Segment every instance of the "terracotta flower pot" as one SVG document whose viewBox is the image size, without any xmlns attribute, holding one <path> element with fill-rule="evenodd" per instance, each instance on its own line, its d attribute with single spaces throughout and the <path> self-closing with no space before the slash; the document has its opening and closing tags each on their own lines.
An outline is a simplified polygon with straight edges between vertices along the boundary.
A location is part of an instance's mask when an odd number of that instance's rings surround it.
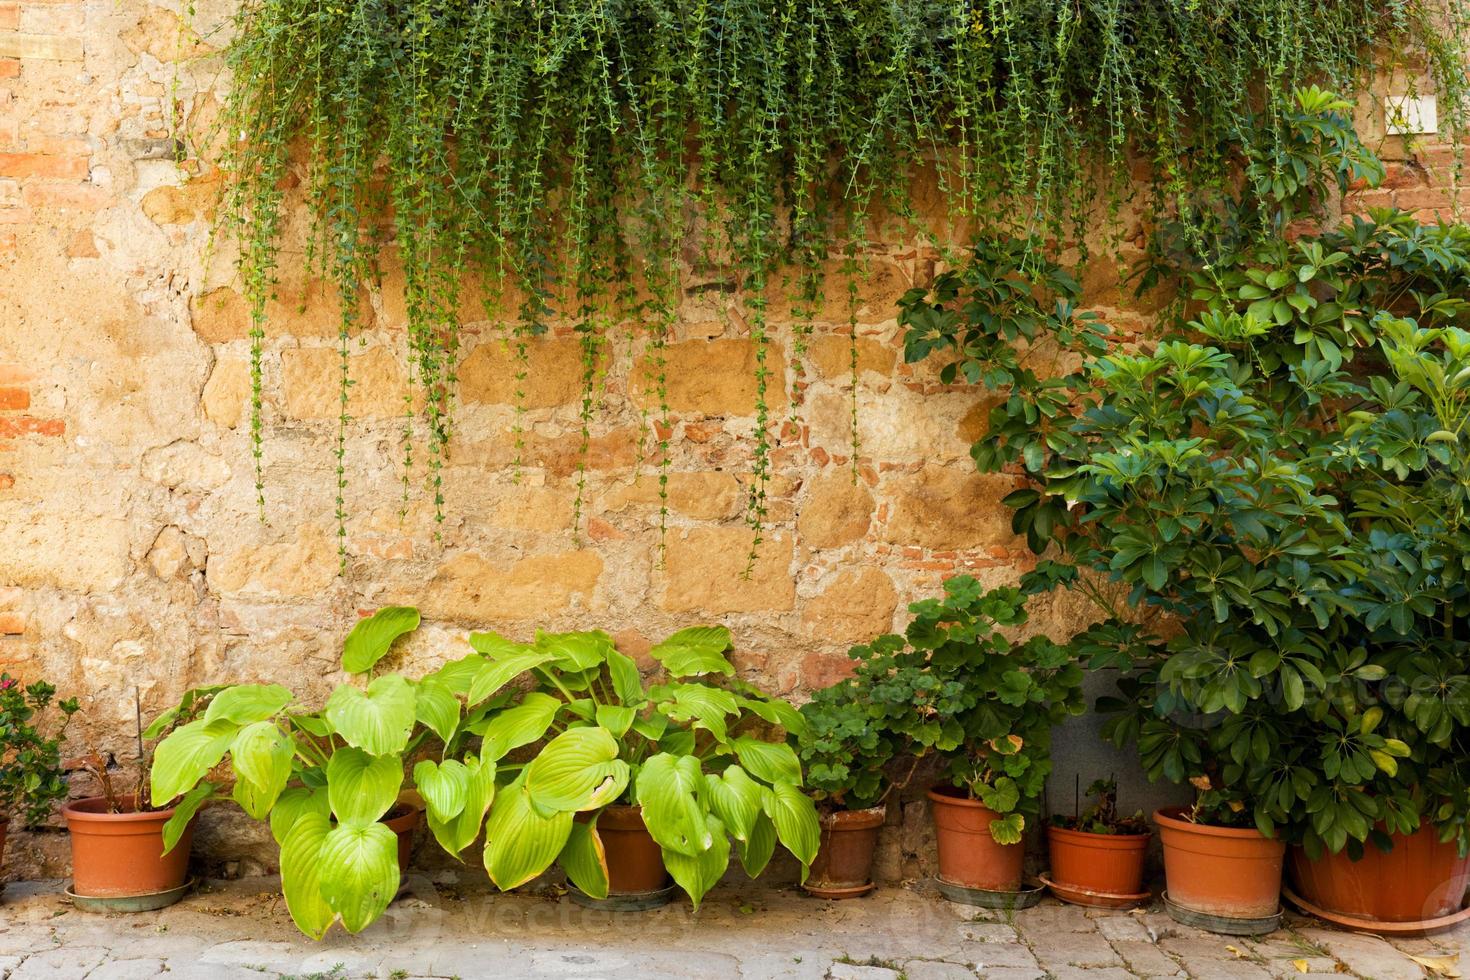
<svg viewBox="0 0 1470 980">
<path fill-rule="evenodd" d="M 180 888 L 185 883 L 193 830 L 193 821 L 185 830 L 176 847 L 165 856 L 163 852 L 163 827 L 175 811 L 171 808 L 156 811 L 108 813 L 106 798 L 97 797 L 68 802 L 62 809 L 71 836 L 74 894 L 85 897 L 118 898 L 152 895 Z"/>
<path fill-rule="evenodd" d="M 603 809 L 597 819 L 597 832 L 603 843 L 608 870 L 610 896 L 646 894 L 664 889 L 670 882 L 664 866 L 661 849 L 648 832 L 638 806 L 613 805 Z"/>
<path fill-rule="evenodd" d="M 1064 900 L 1080 904 L 1108 907 L 1133 900 L 1142 894 L 1145 859 L 1151 834 L 1100 834 L 1053 826 L 1047 826 L 1050 860 L 1050 877 L 1054 892 Z"/>
<path fill-rule="evenodd" d="M 837 811 L 820 815 L 821 834 L 819 850 L 810 867 L 809 877 L 803 887 L 809 893 L 818 897 L 836 899 L 859 897 L 873 890 L 871 873 L 878 836 L 885 819 L 885 809 L 882 805 L 867 809 Z"/>
<path fill-rule="evenodd" d="M 407 873 L 412 850 L 414 833 L 421 821 L 423 809 L 408 803 L 400 802 L 380 821 L 397 835 L 398 851 L 398 862 L 401 875 Z"/>
<path fill-rule="evenodd" d="M 1168 897 L 1173 904 L 1193 912 L 1233 919 L 1263 919 L 1278 913 L 1285 845 L 1282 840 L 1267 838 L 1255 829 L 1222 827 L 1191 823 L 1183 818 L 1183 807 L 1169 807 L 1154 812 L 1163 848 Z"/>
<path fill-rule="evenodd" d="M 1460 911 L 1470 880 L 1470 857 L 1460 857 L 1455 842 L 1440 843 L 1436 830 L 1428 824 L 1412 835 L 1392 834 L 1393 848 L 1387 854 L 1368 842 L 1360 859 L 1354 862 L 1346 853 L 1328 854 L 1311 861 L 1301 847 L 1291 848 L 1288 873 L 1295 891 L 1302 899 L 1328 913 L 1391 923 L 1416 922 L 1441 918 Z"/>
<path fill-rule="evenodd" d="M 1003 845 L 996 842 L 990 834 L 990 824 L 1001 817 L 979 802 L 969 798 L 959 789 L 948 786 L 936 786 L 928 791 L 937 838 L 939 875 L 944 881 L 966 888 L 994 891 L 1016 891 L 1022 886 L 1024 847 L 1021 843 Z"/>
</svg>

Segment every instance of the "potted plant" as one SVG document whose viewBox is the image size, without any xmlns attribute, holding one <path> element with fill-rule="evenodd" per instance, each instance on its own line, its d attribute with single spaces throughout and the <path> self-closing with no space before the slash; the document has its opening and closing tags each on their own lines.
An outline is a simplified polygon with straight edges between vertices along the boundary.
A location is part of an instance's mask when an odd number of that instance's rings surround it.
<svg viewBox="0 0 1470 980">
<path fill-rule="evenodd" d="M 244 684 L 212 689 L 162 716 L 154 725 L 180 723 L 158 745 L 150 775 L 153 801 L 178 801 L 164 829 L 170 848 L 180 843 L 194 814 L 210 800 L 230 798 L 255 819 L 267 819 L 281 850 L 281 884 L 290 915 L 304 933 L 318 939 L 337 921 L 356 933 L 378 918 L 398 891 L 420 809 L 401 800 L 408 761 L 435 737 L 450 736 L 459 719 L 459 702 L 440 684 L 384 673 L 364 685 L 352 681 L 339 685 L 321 708 L 307 709 L 282 685 Z M 358 624 L 344 643 L 342 666 L 352 674 L 369 673 L 397 638 L 417 628 L 420 615 L 410 607 L 385 607 Z"/>
<path fill-rule="evenodd" d="M 1126 908 L 1148 897 L 1143 885 L 1145 861 L 1151 833 L 1141 811 L 1132 816 L 1119 816 L 1117 809 L 1117 784 L 1114 778 L 1096 781 L 1088 787 L 1087 794 L 1095 802 L 1071 816 L 1054 814 L 1047 828 L 1050 862 L 1050 870 L 1046 882 L 1053 893 L 1063 901 L 1100 908 Z"/>
<path fill-rule="evenodd" d="M 41 680 L 25 686 L 8 673 L 0 673 L 0 860 L 3 856 L 7 830 L 11 819 L 18 815 L 27 826 L 46 819 L 56 801 L 66 799 L 67 788 L 61 764 L 60 747 L 69 720 L 78 709 L 77 699 L 67 699 L 54 703 L 62 718 L 54 731 L 48 734 L 40 720 L 55 700 L 56 688 Z"/>
<path fill-rule="evenodd" d="M 466 721 L 446 747 L 444 761 L 422 760 L 414 771 L 433 828 L 449 827 L 462 818 L 462 769 L 474 761 L 497 778 L 485 831 L 484 863 L 494 884 L 505 890 L 525 884 L 558 862 L 586 901 L 615 901 L 622 909 L 666 902 L 666 874 L 696 905 L 725 872 L 733 849 L 752 878 L 764 870 L 778 841 L 800 860 L 804 877 L 817 849 L 818 827 L 814 806 L 803 792 L 800 764 L 783 733 L 802 730 L 802 717 L 789 705 L 736 680 L 729 659 L 730 633 L 722 627 L 694 627 L 677 632 L 649 651 L 668 678 L 647 688 L 634 662 L 601 631 L 557 634 L 538 632 L 533 643 L 517 643 L 490 632 L 470 636 L 477 653 L 447 665 L 429 678 L 466 699 Z M 475 836 L 468 832 L 440 842 L 455 854 Z M 507 686 L 524 673 L 532 683 L 524 692 Z M 457 761 L 458 754 L 478 742 L 477 750 Z"/>
<path fill-rule="evenodd" d="M 804 730 L 789 737 L 802 763 L 807 787 L 817 805 L 821 829 L 820 844 L 803 888 L 814 896 L 831 899 L 855 898 L 873 890 L 872 869 L 879 834 L 886 817 L 885 800 L 898 785 L 887 775 L 900 741 L 880 723 L 883 711 L 855 678 L 849 677 L 815 693 L 800 709 L 805 722 Z"/>
<path fill-rule="evenodd" d="M 1039 812 L 1041 795 L 1050 768 L 1049 747 L 1052 726 L 1068 714 L 1082 712 L 1081 671 L 1066 649 L 1041 636 L 1015 643 L 1000 631 L 1026 624 L 1025 600 L 1017 588 L 984 589 L 972 576 L 959 576 L 944 582 L 945 598 L 919 601 L 909 607 L 914 616 L 903 637 L 888 634 L 850 652 L 857 662 L 853 680 L 879 724 L 917 758 L 932 756 L 942 765 L 945 780 L 928 791 L 937 835 L 939 882 L 954 897 L 969 901 L 979 892 L 1016 893 L 1023 881 L 1024 832 Z"/>
</svg>

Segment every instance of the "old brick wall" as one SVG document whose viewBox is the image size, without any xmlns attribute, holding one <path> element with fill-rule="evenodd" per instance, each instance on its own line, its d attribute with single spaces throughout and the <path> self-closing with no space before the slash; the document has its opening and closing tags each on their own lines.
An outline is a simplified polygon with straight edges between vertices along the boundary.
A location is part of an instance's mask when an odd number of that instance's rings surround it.
<svg viewBox="0 0 1470 980">
<path fill-rule="evenodd" d="M 352 424 L 346 449 L 349 568 L 339 577 L 334 536 L 336 293 L 303 271 L 300 215 L 289 230 L 265 353 L 267 523 L 257 518 L 249 442 L 248 325 L 228 241 L 209 242 L 217 175 L 205 159 L 174 163 L 170 114 L 203 133 L 218 107 L 225 4 L 203 4 L 193 32 L 181 30 L 176 9 L 135 0 L 0 0 L 0 666 L 25 678 L 46 677 L 84 702 L 68 748 L 133 758 L 134 691 L 147 717 L 198 683 L 276 680 L 314 697 L 336 684 L 338 643 L 360 612 L 394 601 L 420 605 L 429 623 L 402 657 L 411 672 L 458 652 L 470 626 L 527 637 L 536 629 L 607 628 L 631 652 L 686 624 L 718 621 L 733 629 L 741 672 L 780 693 L 799 693 L 839 676 L 849 644 L 903 624 L 902 606 L 960 570 L 997 584 L 1013 580 L 1030 560 L 999 501 L 1015 481 L 974 472 L 967 450 L 984 421 L 984 399 L 901 364 L 894 300 L 934 274 L 936 255 L 909 231 L 873 248 L 860 291 L 856 410 L 861 448 L 853 479 L 845 286 L 834 284 L 806 356 L 804 395 L 774 454 L 769 533 L 750 578 L 742 577 L 751 532 L 741 522 L 753 426 L 753 348 L 741 316 L 721 309 L 722 291 L 690 291 L 668 357 L 672 452 L 665 564 L 659 561 L 657 470 L 647 458 L 643 414 L 655 400 L 636 368 L 647 348 L 616 343 L 588 459 L 583 533 L 572 533 L 579 435 L 576 341 L 565 330 L 533 343 L 524 399 L 524 465 L 515 467 L 514 365 L 499 328 L 471 303 L 455 437 L 444 473 L 449 516 L 437 540 L 427 496 L 416 486 L 402 512 L 399 436 L 406 389 L 401 284 L 390 263 L 362 300 L 364 325 L 352 349 Z M 1361 196 L 1430 212 L 1450 205 L 1441 177 L 1453 154 L 1434 143 L 1399 152 L 1389 188 Z M 197 845 L 207 859 L 247 871 L 268 869 L 271 851 L 218 808 Z M 65 873 L 64 836 L 46 832 L 12 838 L 7 875 Z M 1146 329 L 1147 309 L 1123 309 L 1112 268 L 1102 263 L 1087 274 L 1094 301 L 1118 329 Z M 1080 603 L 1049 599 L 1035 611 L 1037 624 L 1061 634 L 1088 621 Z M 926 213 L 943 235 L 955 233 L 934 194 Z M 790 351 L 790 329 L 777 325 L 778 344 Z M 902 870 L 892 847 L 885 867 Z"/>
</svg>

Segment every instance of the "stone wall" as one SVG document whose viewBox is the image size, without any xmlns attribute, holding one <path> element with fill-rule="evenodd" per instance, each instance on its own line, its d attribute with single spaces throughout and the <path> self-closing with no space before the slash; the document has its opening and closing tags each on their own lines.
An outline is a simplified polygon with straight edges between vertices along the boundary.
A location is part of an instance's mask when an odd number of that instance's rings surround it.
<svg viewBox="0 0 1470 980">
<path fill-rule="evenodd" d="M 134 0 L 0 0 L 0 667 L 27 678 L 46 677 L 84 703 L 68 750 L 134 757 L 135 691 L 146 718 L 195 684 L 268 679 L 320 697 L 336 682 L 340 638 L 362 612 L 393 601 L 420 605 L 429 623 L 402 656 L 407 671 L 429 667 L 458 651 L 470 626 L 527 637 L 536 629 L 607 628 L 632 653 L 685 624 L 719 621 L 733 630 L 741 673 L 781 693 L 798 695 L 843 673 L 848 645 L 904 623 L 903 606 L 961 571 L 995 584 L 1013 581 L 1031 560 L 999 501 L 1016 480 L 974 472 L 967 453 L 986 413 L 982 397 L 901 364 L 894 301 L 935 273 L 936 255 L 909 232 L 872 249 L 860 290 L 856 414 L 861 452 L 853 467 L 845 288 L 834 285 L 806 357 L 803 393 L 773 455 L 769 533 L 749 578 L 742 576 L 751 533 L 741 521 L 753 430 L 753 345 L 722 290 L 690 290 L 667 358 L 672 419 L 668 530 L 660 566 L 657 474 L 642 416 L 656 398 L 639 379 L 645 346 L 616 344 L 587 464 L 583 528 L 573 531 L 579 437 L 576 341 L 563 329 L 533 343 L 525 395 L 523 464 L 515 466 L 514 367 L 500 328 L 470 303 L 456 433 L 444 473 L 448 519 L 437 536 L 419 468 L 404 513 L 399 443 L 406 389 L 401 282 L 390 262 L 361 300 L 363 329 L 354 342 L 347 464 L 348 568 L 338 575 L 333 496 L 337 358 L 335 292 L 303 272 L 301 215 L 291 225 L 264 358 L 266 523 L 257 517 L 249 440 L 247 321 L 228 241 L 209 242 L 217 173 L 195 155 L 176 165 L 170 115 L 202 134 L 216 114 L 225 5 L 203 4 L 192 34 L 172 8 Z M 1388 186 L 1361 198 L 1433 212 L 1451 203 L 1435 181 L 1454 153 L 1434 143 L 1410 153 L 1400 147 Z M 248 843 L 219 807 L 197 848 L 219 870 L 269 870 L 271 849 Z M 13 837 L 6 874 L 64 874 L 64 836 L 45 832 Z M 1112 266 L 1088 269 L 1089 295 L 1116 329 L 1145 330 L 1148 310 L 1123 305 Z M 1057 758 L 1069 801 L 1073 771 L 1126 767 L 1086 734 L 1062 743 Z M 1050 598 L 1035 609 L 1036 623 L 1060 635 L 1088 621 L 1080 602 Z M 943 204 L 933 195 L 926 217 L 948 234 Z M 894 842 L 884 865 L 891 874 L 906 870 Z M 777 343 L 790 350 L 790 330 L 778 324 Z"/>
</svg>

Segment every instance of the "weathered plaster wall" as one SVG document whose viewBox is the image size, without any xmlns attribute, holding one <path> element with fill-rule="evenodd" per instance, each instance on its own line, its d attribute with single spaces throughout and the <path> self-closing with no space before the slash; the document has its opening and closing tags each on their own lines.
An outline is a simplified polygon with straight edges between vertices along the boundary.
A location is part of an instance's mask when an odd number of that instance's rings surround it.
<svg viewBox="0 0 1470 980">
<path fill-rule="evenodd" d="M 348 571 L 337 575 L 333 510 L 336 318 L 331 291 L 302 272 L 300 221 L 291 227 L 265 355 L 267 518 L 257 519 L 249 443 L 247 324 L 228 242 L 208 243 L 217 174 L 194 157 L 174 164 L 169 115 L 203 134 L 216 112 L 225 6 L 205 4 L 196 21 L 205 39 L 181 33 L 174 9 L 137 0 L 0 0 L 0 667 L 28 678 L 45 677 L 84 702 L 69 748 L 132 758 L 135 689 L 148 716 L 197 683 L 270 679 L 320 697 L 336 682 L 337 643 L 361 611 L 394 601 L 420 605 L 429 623 L 402 658 L 411 671 L 453 654 L 468 626 L 527 636 L 535 629 L 606 628 L 633 652 L 685 624 L 720 621 L 733 629 L 742 673 L 784 694 L 824 685 L 843 671 L 848 645 L 904 623 L 903 604 L 934 592 L 947 575 L 968 570 L 991 584 L 1012 581 L 1031 561 L 998 500 L 1016 484 L 1011 477 L 975 474 L 967 452 L 984 419 L 985 400 L 900 363 L 894 300 L 934 274 L 936 257 L 910 233 L 875 246 L 859 295 L 858 478 L 851 477 L 845 289 L 834 284 L 808 355 L 799 424 L 784 426 L 774 460 L 768 539 L 750 578 L 741 577 L 750 536 L 741 519 L 753 424 L 752 346 L 739 314 L 721 311 L 721 290 L 690 289 L 668 357 L 673 426 L 666 563 L 659 568 L 657 472 L 640 451 L 642 414 L 652 399 L 632 368 L 647 353 L 619 345 L 593 435 L 581 538 L 572 531 L 579 433 L 576 341 L 560 330 L 533 345 L 525 401 L 523 466 L 514 468 L 513 367 L 497 326 L 470 304 L 457 433 L 445 471 L 448 518 L 437 541 L 425 495 L 416 489 L 402 516 L 399 437 L 405 390 L 401 285 L 390 266 L 362 299 L 364 325 L 352 355 L 354 423 L 347 444 Z M 218 807 L 197 846 L 217 870 L 267 871 L 272 850 Z M 1445 168 L 1451 151 L 1432 145 L 1399 164 L 1374 201 L 1430 210 L 1448 203 L 1425 168 Z M 6 874 L 64 874 L 67 850 L 59 832 L 12 837 Z M 1061 741 L 1058 778 L 1069 804 L 1073 774 L 1127 769 L 1085 733 Z M 1116 329 L 1145 330 L 1148 311 L 1121 308 L 1113 269 L 1089 269 L 1089 293 Z M 1089 618 L 1079 602 L 1046 600 L 1035 611 L 1036 622 L 1063 635 Z M 934 194 L 925 210 L 942 235 L 953 232 Z M 902 871 L 897 834 L 884 859 L 889 874 Z M 923 822 L 911 820 L 906 845 L 913 850 Z"/>
</svg>

